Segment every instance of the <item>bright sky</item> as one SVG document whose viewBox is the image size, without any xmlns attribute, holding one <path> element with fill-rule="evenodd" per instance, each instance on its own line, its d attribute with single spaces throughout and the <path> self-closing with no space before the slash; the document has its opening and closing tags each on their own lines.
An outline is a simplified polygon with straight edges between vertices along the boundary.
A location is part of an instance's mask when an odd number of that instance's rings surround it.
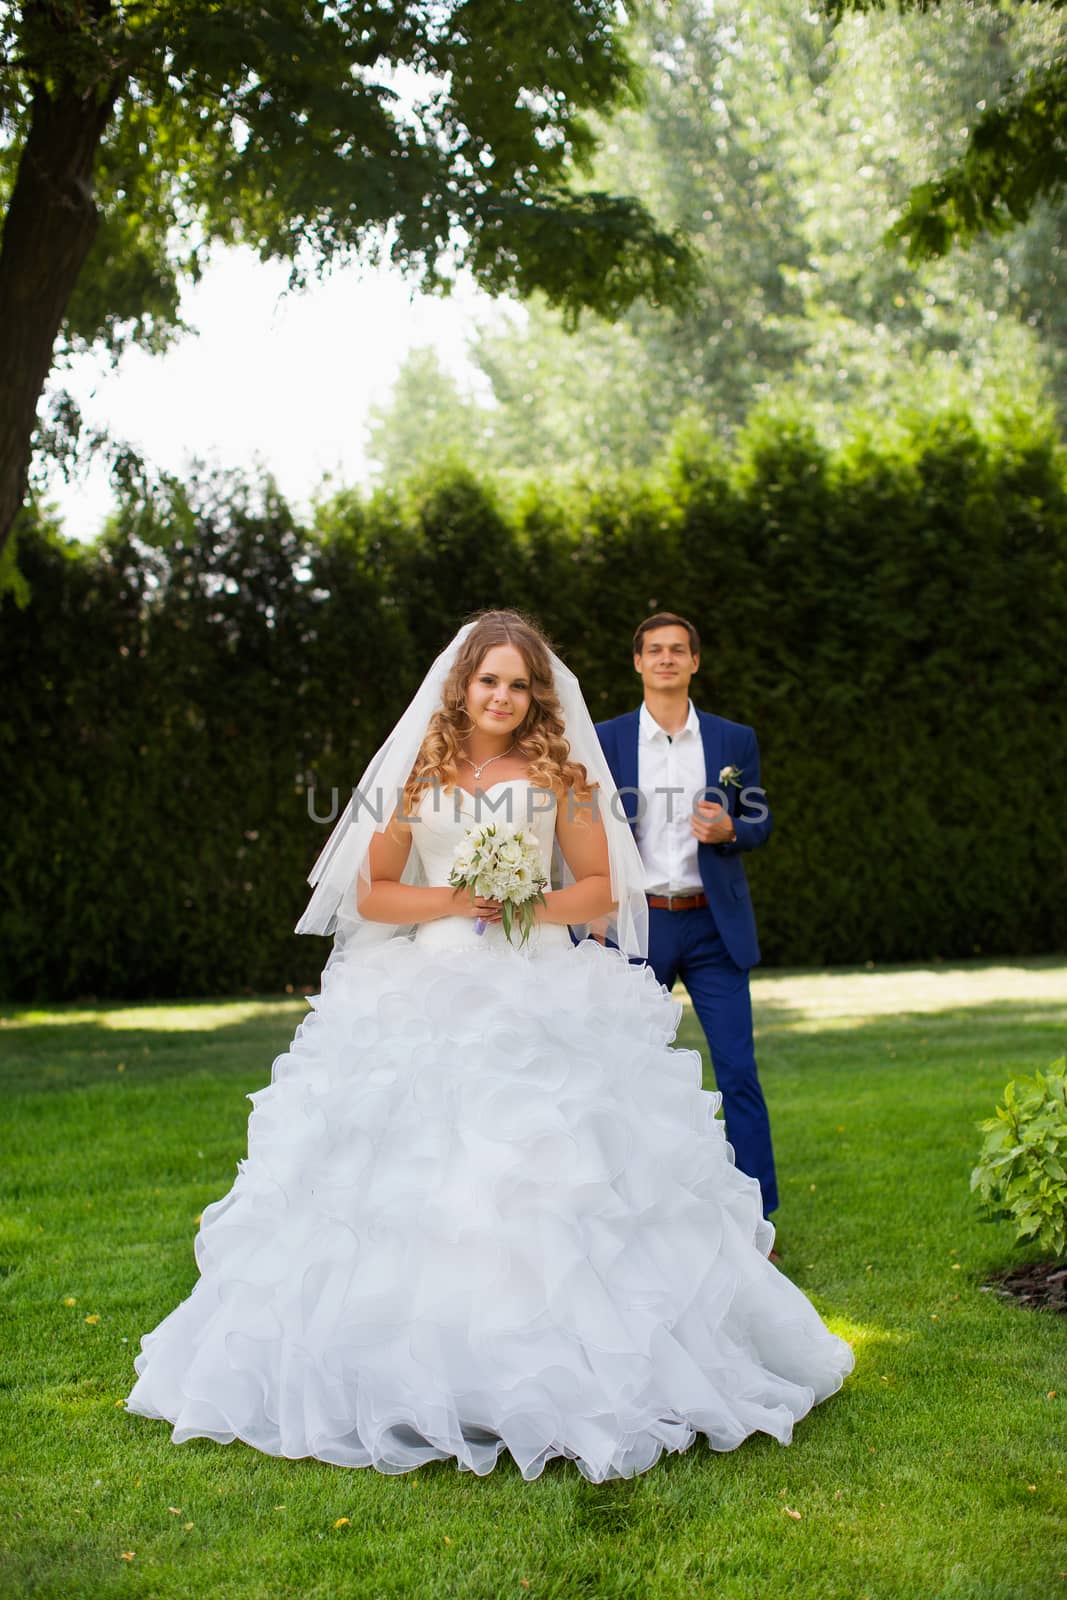
<svg viewBox="0 0 1067 1600">
<path fill-rule="evenodd" d="M 472 386 L 481 378 L 465 356 L 466 339 L 476 323 L 502 315 L 501 309 L 467 283 L 447 299 L 419 296 L 395 272 L 343 269 L 299 295 L 286 294 L 288 268 L 282 263 L 261 264 L 251 250 L 235 249 L 221 253 L 199 283 L 183 295 L 182 316 L 195 331 L 162 357 L 131 349 L 116 367 L 85 357 L 58 378 L 81 405 L 85 419 L 136 445 L 158 466 L 182 473 L 194 456 L 224 467 L 267 465 L 298 514 L 326 474 L 333 474 L 333 488 L 369 481 L 365 426 L 370 406 L 387 398 L 404 355 L 415 345 L 432 345 L 444 366 Z M 113 503 L 105 468 L 94 468 L 85 480 L 68 486 L 56 479 L 49 496 L 60 506 L 69 535 L 94 538 Z"/>
</svg>

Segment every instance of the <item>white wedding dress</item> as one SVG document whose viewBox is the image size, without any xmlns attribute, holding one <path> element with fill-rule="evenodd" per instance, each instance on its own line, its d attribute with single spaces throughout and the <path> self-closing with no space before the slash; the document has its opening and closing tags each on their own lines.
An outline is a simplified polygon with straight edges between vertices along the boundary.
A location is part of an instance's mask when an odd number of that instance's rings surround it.
<svg viewBox="0 0 1067 1600">
<path fill-rule="evenodd" d="M 589 1481 L 636 1475 L 703 1434 L 714 1450 L 731 1450 L 757 1430 L 789 1443 L 795 1421 L 839 1388 L 854 1362 L 849 1345 L 829 1332 L 806 1297 L 766 1259 L 774 1231 L 762 1217 L 758 1184 L 736 1170 L 717 1112 L 721 1097 L 702 1090 L 699 1053 L 670 1048 L 682 1009 L 647 969 L 589 939 L 574 947 L 566 927 L 540 924 L 526 948 L 512 948 L 498 925 L 477 936 L 470 918 L 445 918 L 326 966 L 321 990 L 266 1087 L 252 1094 L 247 1153 L 230 1192 L 204 1210 L 194 1252 L 201 1276 L 189 1296 L 144 1339 L 126 1409 L 173 1423 L 173 1439 L 242 1440 L 267 1453 L 399 1473 L 440 1458 L 485 1475 L 506 1448 L 530 1480 L 554 1457 L 569 1457 Z M 454 847 L 474 819 L 474 799 L 428 807 L 412 830 L 428 882 L 446 885 Z M 556 819 L 551 809 L 532 818 L 548 865 Z"/>
</svg>

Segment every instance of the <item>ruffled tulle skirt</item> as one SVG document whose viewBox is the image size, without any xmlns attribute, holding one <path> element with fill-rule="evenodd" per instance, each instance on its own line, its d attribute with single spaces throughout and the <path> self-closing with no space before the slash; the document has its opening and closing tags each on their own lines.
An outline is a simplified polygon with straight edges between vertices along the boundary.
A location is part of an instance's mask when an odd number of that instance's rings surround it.
<svg viewBox="0 0 1067 1600">
<path fill-rule="evenodd" d="M 335 959 L 269 1086 L 253 1094 L 247 1152 L 230 1193 L 204 1210 L 194 1252 L 201 1276 L 190 1295 L 144 1339 L 126 1409 L 173 1423 L 173 1439 L 241 1440 L 264 1452 L 398 1473 L 439 1458 L 484 1475 L 506 1448 L 529 1479 L 553 1457 L 569 1457 L 590 1481 L 635 1475 L 702 1434 L 714 1450 L 731 1450 L 756 1430 L 788 1443 L 796 1420 L 840 1387 L 853 1362 L 849 1346 L 829 1332 L 806 1297 L 766 1259 L 774 1231 L 762 1216 L 758 1184 L 737 1171 L 696 1051 L 671 1049 L 681 1009 L 646 969 L 591 941 L 529 954 L 490 943 L 449 949 L 394 938 L 355 961 Z"/>
</svg>

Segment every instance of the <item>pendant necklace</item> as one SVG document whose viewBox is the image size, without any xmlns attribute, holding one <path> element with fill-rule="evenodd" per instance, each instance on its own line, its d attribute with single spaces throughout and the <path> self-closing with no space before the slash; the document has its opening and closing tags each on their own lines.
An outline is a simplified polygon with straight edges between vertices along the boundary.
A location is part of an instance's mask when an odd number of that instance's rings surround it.
<svg viewBox="0 0 1067 1600">
<path fill-rule="evenodd" d="M 480 780 L 482 772 L 488 765 L 497 760 L 501 759 L 512 751 L 516 747 L 514 742 L 505 751 L 489 758 L 480 765 L 475 765 L 474 761 L 468 756 L 464 756 L 462 759 L 473 768 L 475 780 Z"/>
</svg>

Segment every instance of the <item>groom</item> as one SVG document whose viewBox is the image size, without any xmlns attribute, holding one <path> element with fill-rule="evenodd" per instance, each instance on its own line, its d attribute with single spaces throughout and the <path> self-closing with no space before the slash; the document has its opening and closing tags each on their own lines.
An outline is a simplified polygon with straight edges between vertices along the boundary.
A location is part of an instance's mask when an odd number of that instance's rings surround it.
<svg viewBox="0 0 1067 1600">
<path fill-rule="evenodd" d="M 741 853 L 764 845 L 774 826 L 760 783 L 758 745 L 752 728 L 694 708 L 688 686 L 699 665 L 699 638 L 695 626 L 673 613 L 658 613 L 640 624 L 633 639 L 634 666 L 645 688 L 642 707 L 597 725 L 597 733 L 632 825 L 645 869 L 649 908 L 649 964 L 667 989 L 681 976 L 706 1035 L 737 1167 L 760 1182 L 765 1215 L 779 1204 L 769 1123 L 755 1058 L 748 972 L 760 959 L 754 916 Z"/>
</svg>

